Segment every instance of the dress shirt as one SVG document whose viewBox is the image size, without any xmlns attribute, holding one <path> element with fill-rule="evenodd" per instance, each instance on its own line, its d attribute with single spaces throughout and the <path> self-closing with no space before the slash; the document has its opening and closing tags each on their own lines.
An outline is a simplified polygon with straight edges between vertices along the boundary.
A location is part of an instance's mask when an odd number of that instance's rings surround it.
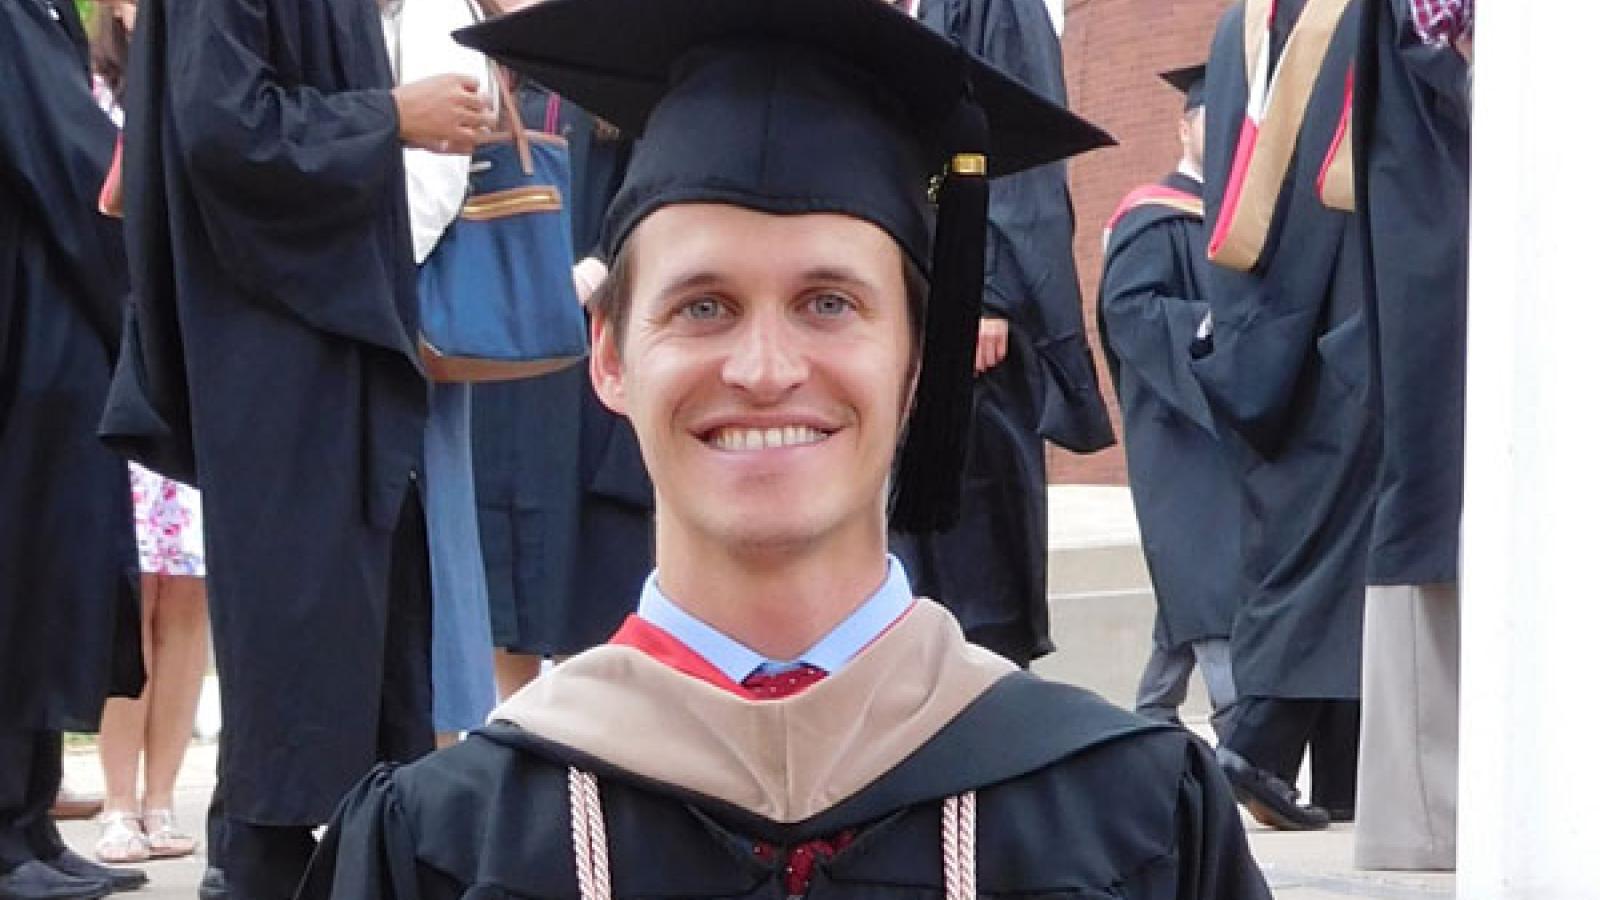
<svg viewBox="0 0 1600 900">
<path fill-rule="evenodd" d="M 653 572 L 644 585 L 638 610 L 638 617 L 675 638 L 704 659 L 737 685 L 758 672 L 776 673 L 807 665 L 831 674 L 849 662 L 910 609 L 914 598 L 901 563 L 891 555 L 887 559 L 885 580 L 875 592 L 812 647 L 793 660 L 771 660 L 694 617 L 668 598 L 659 588 L 657 573 Z"/>
</svg>

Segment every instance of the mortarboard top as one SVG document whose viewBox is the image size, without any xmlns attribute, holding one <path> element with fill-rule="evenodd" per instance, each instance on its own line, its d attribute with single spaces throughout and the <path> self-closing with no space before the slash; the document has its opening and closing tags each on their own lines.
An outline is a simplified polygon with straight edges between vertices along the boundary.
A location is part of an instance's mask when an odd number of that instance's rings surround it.
<svg viewBox="0 0 1600 900">
<path fill-rule="evenodd" d="M 1181 67 L 1162 72 L 1158 75 L 1171 86 L 1185 95 L 1185 112 L 1190 111 L 1205 104 L 1204 90 L 1205 86 L 1206 64 Z"/>
<path fill-rule="evenodd" d="M 1113 143 L 1108 135 L 972 56 L 883 0 L 546 0 L 456 33 L 458 38 L 639 138 L 623 186 L 607 212 L 604 244 L 613 256 L 640 220 L 662 205 L 719 201 L 775 214 L 833 212 L 863 218 L 890 233 L 930 279 L 919 384 L 900 456 L 892 504 L 894 527 L 915 532 L 947 528 L 955 522 L 970 413 L 973 354 L 983 291 L 988 176 L 1004 175 Z"/>
</svg>

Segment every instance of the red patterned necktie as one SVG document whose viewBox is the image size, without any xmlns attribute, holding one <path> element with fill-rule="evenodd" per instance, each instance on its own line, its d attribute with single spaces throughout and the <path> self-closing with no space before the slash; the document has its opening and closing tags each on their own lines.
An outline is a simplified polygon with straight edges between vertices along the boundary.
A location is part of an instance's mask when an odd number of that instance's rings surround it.
<svg viewBox="0 0 1600 900">
<path fill-rule="evenodd" d="M 799 897 L 805 894 L 813 875 L 816 862 L 830 858 L 847 847 L 854 835 L 847 830 L 831 838 L 813 840 L 788 848 L 784 871 L 784 881 L 787 897 Z M 814 666 L 802 666 L 776 673 L 758 672 L 747 677 L 741 685 L 756 699 L 780 699 L 797 694 L 824 678 L 827 673 Z M 770 845 L 759 843 L 755 849 L 759 858 L 770 860 L 776 856 L 776 849 Z"/>
<path fill-rule="evenodd" d="M 810 664 L 774 673 L 759 671 L 749 676 L 742 682 L 742 686 L 756 699 L 768 700 L 785 698 L 797 694 L 824 678 L 828 673 Z"/>
</svg>

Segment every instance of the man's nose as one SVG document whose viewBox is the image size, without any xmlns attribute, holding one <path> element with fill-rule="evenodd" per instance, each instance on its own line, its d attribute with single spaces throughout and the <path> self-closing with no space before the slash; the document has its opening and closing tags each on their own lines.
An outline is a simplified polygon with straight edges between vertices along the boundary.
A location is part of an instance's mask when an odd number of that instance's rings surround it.
<svg viewBox="0 0 1600 900">
<path fill-rule="evenodd" d="M 747 392 L 759 402 L 779 399 L 804 381 L 809 371 L 798 338 L 780 313 L 759 313 L 748 318 L 736 337 L 736 343 L 725 363 L 723 375 L 725 382 Z"/>
</svg>

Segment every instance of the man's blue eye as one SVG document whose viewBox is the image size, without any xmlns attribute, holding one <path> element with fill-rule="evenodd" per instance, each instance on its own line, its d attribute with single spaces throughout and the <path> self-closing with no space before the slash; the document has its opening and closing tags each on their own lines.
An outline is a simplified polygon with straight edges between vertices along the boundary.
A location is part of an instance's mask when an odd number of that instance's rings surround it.
<svg viewBox="0 0 1600 900">
<path fill-rule="evenodd" d="M 817 294 L 812 301 L 814 309 L 820 314 L 827 316 L 834 316 L 841 315 L 848 311 L 851 307 L 849 300 L 842 296 L 834 293 Z"/>
<path fill-rule="evenodd" d="M 684 311 L 689 318 L 697 320 L 707 320 L 716 318 L 723 312 L 723 306 L 721 302 L 713 298 L 701 298 L 690 302 L 685 306 Z"/>
</svg>

